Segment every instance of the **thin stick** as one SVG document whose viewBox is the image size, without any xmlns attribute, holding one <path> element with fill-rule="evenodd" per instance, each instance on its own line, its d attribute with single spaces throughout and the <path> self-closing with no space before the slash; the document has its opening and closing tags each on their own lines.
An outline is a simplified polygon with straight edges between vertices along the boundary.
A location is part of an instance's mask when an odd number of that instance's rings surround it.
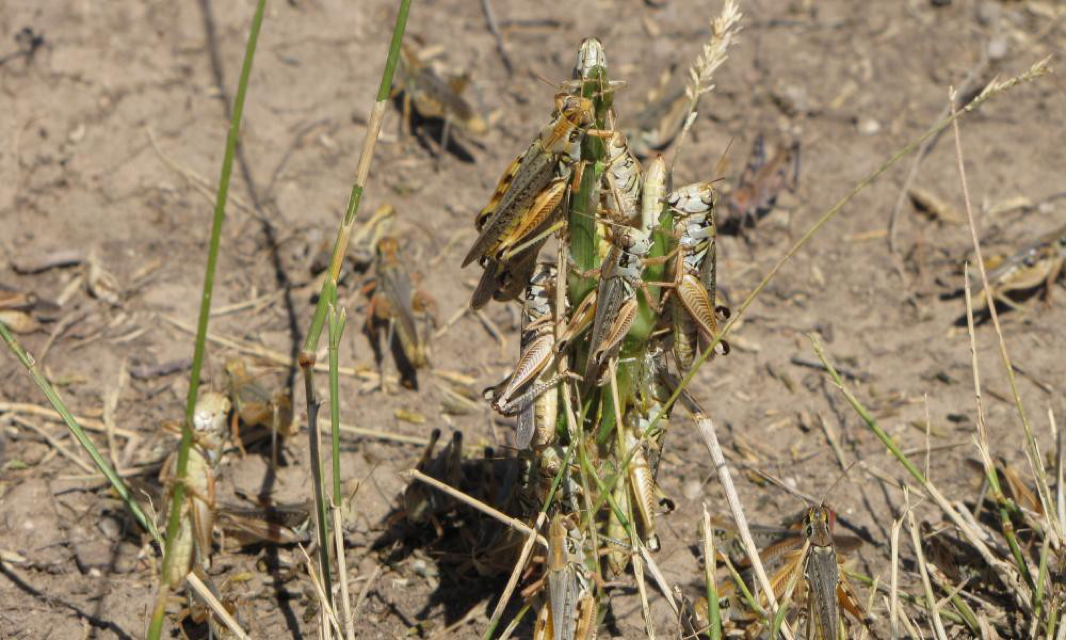
<svg viewBox="0 0 1066 640">
<path fill-rule="evenodd" d="M 249 637 L 236 620 L 216 597 L 211 589 L 197 576 L 195 572 L 190 572 L 186 577 L 186 582 L 208 606 L 216 617 L 240 640 L 247 640 Z"/>
<path fill-rule="evenodd" d="M 537 530 L 542 528 L 547 518 L 546 511 L 540 511 L 534 527 L 533 533 L 528 535 L 515 566 L 488 624 L 488 628 L 494 629 L 505 610 L 516 587 L 522 571 L 525 567 L 531 554 L 533 546 L 536 541 L 535 535 Z"/>
<path fill-rule="evenodd" d="M 331 508 L 334 536 L 335 556 L 337 560 L 337 570 L 340 587 L 340 596 L 342 608 L 343 628 L 347 640 L 355 640 L 354 621 L 350 597 L 346 566 L 346 560 L 344 550 L 343 523 L 342 507 L 335 503 Z"/>
<path fill-rule="evenodd" d="M 95 472 L 96 470 L 86 462 L 69 451 L 55 438 L 37 425 L 23 418 L 17 416 L 13 416 L 12 421 L 30 429 L 44 438 L 48 444 L 64 457 L 74 463 L 87 473 L 92 475 L 94 478 L 98 477 Z"/>
<path fill-rule="evenodd" d="M 963 158 L 960 132 L 956 121 L 952 119 L 952 126 L 955 142 L 956 156 L 964 198 L 965 207 L 975 253 L 975 256 L 983 287 L 989 299 L 988 309 L 998 338 L 1000 353 L 1008 378 L 1016 409 L 1022 424 L 1025 438 L 1025 450 L 1045 512 L 1049 514 L 1049 520 L 1056 543 L 1062 543 L 1064 532 L 1055 516 L 1055 505 L 1052 501 L 1046 475 L 1038 445 L 1027 417 L 1017 387 L 1014 370 L 1007 349 L 991 289 L 983 260 L 974 217 Z M 951 101 L 952 115 L 955 116 L 953 91 Z"/>
<path fill-rule="evenodd" d="M 376 564 L 374 570 L 371 575 L 367 580 L 360 592 L 353 609 L 353 620 L 358 615 L 362 606 L 368 595 L 373 584 L 380 575 L 382 571 L 382 564 Z"/>
<path fill-rule="evenodd" d="M 706 502 L 702 503 L 703 515 L 701 526 L 703 542 L 704 568 L 704 575 L 706 586 L 706 594 L 708 605 L 709 634 L 711 640 L 721 640 L 723 629 L 721 619 L 715 574 L 716 558 L 714 548 L 714 537 L 710 515 Z"/>
<path fill-rule="evenodd" d="M 490 506 L 436 479 L 426 475 L 417 469 L 410 469 L 404 475 L 423 482 L 474 508 L 527 535 L 535 536 L 537 541 L 547 550 L 548 544 L 546 539 L 529 526 L 517 519 L 506 515 Z"/>
<path fill-rule="evenodd" d="M 233 163 L 236 153 L 246 93 L 267 0 L 258 0 L 247 43 L 231 115 L 217 193 L 210 237 L 197 329 L 181 438 L 176 466 L 176 483 L 172 495 L 172 504 L 168 523 L 162 570 L 162 576 L 171 575 L 173 560 L 173 543 L 178 533 L 184 495 L 189 453 L 193 437 L 192 422 L 198 395 L 200 376 L 206 349 L 206 337 L 213 293 L 215 275 L 227 202 L 228 190 Z M 147 637 L 151 640 L 158 640 L 161 634 L 165 612 L 166 580 L 161 580 L 160 595 L 157 599 Z"/>
<path fill-rule="evenodd" d="M 490 0 L 481 0 L 481 5 L 489 31 L 493 36 L 495 40 L 497 50 L 508 75 L 513 74 L 513 65 L 507 53 L 504 41 L 499 29 L 498 24 L 491 6 Z"/>
<path fill-rule="evenodd" d="M 766 595 L 770 608 L 770 619 L 774 619 L 778 611 L 778 604 L 771 584 L 761 561 L 758 550 L 749 530 L 743 508 L 734 486 L 729 469 L 719 444 L 713 423 L 706 414 L 700 413 L 694 416 L 697 428 L 709 452 L 739 534 L 761 587 Z M 792 633 L 787 622 L 782 622 L 782 633 L 787 640 L 792 640 Z"/>
<path fill-rule="evenodd" d="M 902 515 L 894 520 L 890 532 L 890 548 L 891 562 L 890 585 L 890 640 L 897 640 L 899 636 L 899 597 L 898 593 L 899 577 L 899 540 L 903 519 Z"/>
<path fill-rule="evenodd" d="M 329 623 L 322 628 L 325 633 L 325 640 L 330 640 L 329 628 L 331 628 L 336 632 L 339 637 L 343 634 L 332 605 L 332 600 L 327 594 L 324 588 L 322 581 L 315 570 L 314 563 L 302 545 L 297 545 L 305 559 L 309 577 L 314 589 L 320 605 L 322 609 L 322 618 Z"/>
<path fill-rule="evenodd" d="M 922 162 L 938 142 L 943 131 L 924 142 L 915 154 L 914 158 L 902 185 L 888 220 L 887 233 L 888 246 L 890 253 L 897 253 L 896 237 L 898 218 L 906 201 L 912 185 L 918 174 Z M 979 77 L 983 75 L 988 65 L 987 48 L 983 45 L 981 59 L 967 74 L 959 88 L 959 94 L 964 95 L 970 92 Z M 939 113 L 934 122 L 940 121 L 952 113 L 954 101 Z"/>
<path fill-rule="evenodd" d="M 70 412 L 53 387 L 38 369 L 37 363 L 32 356 L 22 348 L 3 322 L 0 322 L 0 335 L 19 361 L 27 370 L 36 385 L 49 401 L 55 410 L 62 418 L 73 435 L 114 489 L 137 521 L 157 542 L 161 542 L 160 534 L 155 525 L 145 514 L 125 483 L 100 454 L 79 423 Z"/>
<path fill-rule="evenodd" d="M 60 411 L 31 403 L 9 402 L 0 402 L 0 413 L 30 414 L 54 421 L 64 422 L 66 418 Z M 71 419 L 86 431 L 91 431 L 106 434 L 107 428 L 102 421 L 79 415 L 70 414 Z M 129 439 L 139 437 L 137 433 L 117 427 L 114 430 L 114 434 Z M 31 362 L 34 361 L 31 355 L 27 354 Z"/>
<path fill-rule="evenodd" d="M 946 633 L 939 612 L 940 608 L 933 594 L 927 564 L 922 552 L 920 538 L 909 500 L 909 490 L 904 489 L 905 503 L 905 514 L 908 522 L 912 543 L 919 567 L 923 588 L 938 640 L 947 640 Z"/>
</svg>

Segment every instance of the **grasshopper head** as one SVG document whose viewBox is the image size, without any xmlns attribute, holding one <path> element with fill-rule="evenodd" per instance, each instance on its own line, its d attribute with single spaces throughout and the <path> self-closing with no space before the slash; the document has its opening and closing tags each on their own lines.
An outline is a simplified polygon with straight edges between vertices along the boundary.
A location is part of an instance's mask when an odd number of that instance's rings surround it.
<svg viewBox="0 0 1066 640">
<path fill-rule="evenodd" d="M 831 510 L 823 506 L 819 505 L 808 510 L 805 520 L 804 527 L 804 535 L 815 546 L 825 547 L 832 545 L 831 527 L 834 516 Z"/>
<path fill-rule="evenodd" d="M 387 236 L 381 238 L 377 244 L 376 250 L 378 258 L 388 261 L 396 260 L 398 258 L 399 248 L 398 242 L 394 237 Z"/>
<path fill-rule="evenodd" d="M 652 246 L 652 242 L 649 234 L 642 230 L 634 227 L 626 227 L 618 233 L 616 241 L 619 247 L 628 253 L 640 256 L 646 256 L 650 251 Z"/>
<path fill-rule="evenodd" d="M 602 44 L 597 38 L 589 37 L 584 40 L 580 46 L 578 53 L 577 60 L 572 76 L 576 80 L 583 80 L 589 78 L 594 68 L 598 66 L 607 69 L 607 59 Z"/>
</svg>

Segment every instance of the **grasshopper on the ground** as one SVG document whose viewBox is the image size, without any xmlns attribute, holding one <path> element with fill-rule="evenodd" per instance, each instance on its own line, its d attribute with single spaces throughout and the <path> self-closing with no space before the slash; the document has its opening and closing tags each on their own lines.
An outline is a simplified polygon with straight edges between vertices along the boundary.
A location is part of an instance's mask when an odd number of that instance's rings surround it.
<svg viewBox="0 0 1066 640">
<path fill-rule="evenodd" d="M 585 564 L 583 541 L 577 528 L 560 513 L 555 513 L 549 526 L 549 544 L 546 574 L 548 597 L 548 606 L 543 608 L 536 622 L 533 636 L 535 640 L 592 640 L 596 636 L 595 602 L 592 579 Z"/>
<path fill-rule="evenodd" d="M 264 505 L 256 507 L 243 507 L 227 505 L 219 505 L 216 510 L 216 524 L 227 540 L 231 540 L 238 546 L 257 544 L 288 545 L 300 543 L 306 544 L 311 541 L 310 527 L 313 511 L 313 504 L 309 501 L 304 503 L 288 505 Z"/>
<path fill-rule="evenodd" d="M 557 377 L 552 363 L 556 361 L 553 293 L 557 274 L 555 266 L 549 263 L 539 263 L 536 267 L 525 290 L 519 360 L 513 372 L 501 384 L 485 390 L 492 393 L 492 408 L 504 415 L 518 415 L 514 444 L 519 450 L 528 448 L 531 444 L 538 449 L 550 444 L 553 439 L 558 410 Z"/>
<path fill-rule="evenodd" d="M 793 193 L 798 185 L 800 166 L 800 144 L 798 140 L 778 150 L 771 159 L 767 161 L 763 137 L 761 134 L 756 137 L 748 164 L 740 175 L 728 201 L 728 207 L 730 215 L 727 226 L 738 231 L 754 227 L 757 222 L 771 212 L 781 191 L 786 190 Z"/>
<path fill-rule="evenodd" d="M 666 295 L 672 296 L 671 317 L 673 332 L 673 352 L 680 375 L 686 373 L 697 357 L 717 336 L 717 322 L 729 318 L 729 309 L 716 304 L 717 278 L 715 206 L 716 192 L 711 182 L 689 184 L 667 195 L 667 203 L 674 215 L 674 231 L 678 239 L 678 252 L 671 262 L 671 286 Z M 728 342 L 720 341 L 716 347 L 716 354 L 725 355 L 729 352 Z"/>
<path fill-rule="evenodd" d="M 407 363 L 397 362 L 402 366 L 408 363 L 413 370 L 429 365 L 427 335 L 429 327 L 434 323 L 436 302 L 429 294 L 413 287 L 411 279 L 401 261 L 399 243 L 394 237 L 386 236 L 377 241 L 374 281 L 364 288 L 365 293 L 373 292 L 368 310 L 365 331 L 376 346 L 379 326 L 384 325 L 387 329 L 386 349 L 392 349 L 397 357 L 401 352 Z M 384 367 L 386 353 L 380 353 L 382 390 L 386 389 Z M 414 385 L 413 379 L 404 378 L 406 383 Z M 400 373 L 413 375 L 412 371 Z M 399 344 L 394 344 L 394 336 Z"/>
<path fill-rule="evenodd" d="M 1018 310 L 1020 306 L 1008 296 L 1009 293 L 1029 291 L 1044 287 L 1043 298 L 1047 302 L 1050 298 L 1053 284 L 1062 274 L 1066 265 L 1066 226 L 1063 226 L 1024 247 L 1019 251 L 997 263 L 987 274 L 991 291 L 982 290 L 975 304 L 977 308 L 987 308 L 990 298 Z"/>
<path fill-rule="evenodd" d="M 226 363 L 225 368 L 228 384 L 228 392 L 234 408 L 230 425 L 231 438 L 243 455 L 244 449 L 240 433 L 240 423 L 252 428 L 263 427 L 270 429 L 272 462 L 277 465 L 277 445 L 279 436 L 285 438 L 292 436 L 298 431 L 299 425 L 294 416 L 291 397 L 284 389 L 271 393 L 254 377 L 248 373 L 245 361 L 240 358 L 233 358 Z"/>
<path fill-rule="evenodd" d="M 847 637 L 841 610 L 846 611 L 860 623 L 868 628 L 870 621 L 839 568 L 844 559 L 838 553 L 838 546 L 843 550 L 856 548 L 862 543 L 855 537 L 833 535 L 832 528 L 835 517 L 832 511 L 823 505 L 816 505 L 807 509 L 800 532 L 783 530 L 790 535 L 759 551 L 760 558 L 767 563 L 781 562 L 780 568 L 769 579 L 778 599 L 784 596 L 790 584 L 794 584 L 798 572 L 802 571 L 802 591 L 806 600 L 806 639 L 811 640 L 836 640 Z M 761 534 L 773 536 L 782 531 L 764 527 Z"/>
<path fill-rule="evenodd" d="M 423 62 L 410 47 L 403 44 L 397 70 L 397 89 L 402 91 L 403 123 L 410 132 L 412 119 L 411 104 L 422 117 L 442 119 L 444 126 L 441 136 L 441 146 L 447 149 L 450 126 L 454 124 L 471 134 L 481 135 L 487 132 L 489 126 L 476 110 L 462 95 L 468 81 L 463 75 L 445 80 L 430 66 Z"/>
<path fill-rule="evenodd" d="M 206 392 L 198 398 L 193 417 L 193 443 L 190 448 L 184 481 L 185 495 L 181 508 L 179 529 L 171 550 L 173 556 L 170 573 L 165 578 L 172 589 L 178 589 L 190 571 L 197 567 L 205 570 L 209 568 L 215 517 L 215 473 L 220 462 L 227 432 L 227 416 L 232 406 L 227 396 L 214 392 Z M 161 468 L 159 479 L 162 484 L 171 488 L 177 480 L 178 453 L 173 451 Z M 162 513 L 169 513 L 169 505 L 164 505 Z"/>
</svg>

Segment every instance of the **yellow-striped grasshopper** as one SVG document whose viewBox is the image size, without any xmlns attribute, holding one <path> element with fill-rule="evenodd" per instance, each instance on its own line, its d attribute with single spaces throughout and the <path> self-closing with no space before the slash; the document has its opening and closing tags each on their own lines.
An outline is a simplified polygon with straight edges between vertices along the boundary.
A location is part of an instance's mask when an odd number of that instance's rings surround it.
<svg viewBox="0 0 1066 640">
<path fill-rule="evenodd" d="M 577 159 L 579 146 L 586 126 L 592 121 L 592 103 L 587 99 L 560 93 L 556 96 L 557 112 L 551 123 L 542 129 L 526 151 L 513 162 L 503 174 L 489 203 L 478 215 L 476 221 L 480 234 L 462 262 L 463 267 L 487 257 L 499 259 L 505 251 L 514 247 L 529 237 L 544 219 L 554 214 L 565 190 L 571 164 Z"/>
<path fill-rule="evenodd" d="M 728 199 L 728 207 L 730 214 L 729 225 L 737 230 L 754 227 L 757 222 L 771 212 L 781 191 L 786 190 L 794 192 L 798 184 L 800 165 L 800 144 L 796 140 L 786 147 L 779 149 L 771 159 L 767 162 L 763 137 L 760 133 L 756 138 L 750 159 Z"/>
<path fill-rule="evenodd" d="M 215 472 L 220 462 L 227 435 L 227 417 L 232 405 L 225 395 L 215 392 L 206 392 L 198 398 L 193 417 L 193 443 L 190 448 L 184 481 L 185 495 L 182 503 L 178 533 L 172 545 L 173 556 L 170 573 L 165 578 L 172 589 L 178 589 L 188 573 L 195 567 L 207 570 L 210 566 L 215 515 Z M 168 457 L 160 472 L 160 482 L 171 487 L 177 479 L 177 451 Z M 163 514 L 170 510 L 164 505 Z"/>
<path fill-rule="evenodd" d="M 447 148 L 450 126 L 454 123 L 470 134 L 481 135 L 488 131 L 487 123 L 462 95 L 467 83 L 466 78 L 461 76 L 445 80 L 430 66 L 424 63 L 411 48 L 403 44 L 397 70 L 397 88 L 402 90 L 403 121 L 410 132 L 412 115 L 411 110 L 412 104 L 420 115 L 427 118 L 438 118 L 445 122 L 440 141 L 443 148 Z"/>
<path fill-rule="evenodd" d="M 409 365 L 415 369 L 429 365 L 427 333 L 435 314 L 436 302 L 428 293 L 414 288 L 410 278 L 399 256 L 399 243 L 394 237 L 386 236 L 379 240 L 376 248 L 375 279 L 363 292 L 373 291 L 364 331 L 376 342 L 377 326 L 387 324 L 387 336 L 386 347 L 397 351 L 392 338 L 397 338 L 399 350 Z M 381 384 L 385 389 L 385 377 L 382 369 Z M 383 369 L 385 356 L 382 352 L 381 359 Z M 413 380 L 404 380 L 413 386 Z"/>
<path fill-rule="evenodd" d="M 666 295 L 672 296 L 671 317 L 673 332 L 673 352 L 680 375 L 686 373 L 697 357 L 717 336 L 717 320 L 729 318 L 729 309 L 716 304 L 717 267 L 714 212 L 716 193 L 712 183 L 703 182 L 684 186 L 667 195 L 667 203 L 674 215 L 674 232 L 678 239 L 678 253 L 672 260 L 671 274 L 672 284 Z M 720 340 L 715 351 L 722 356 L 729 352 L 729 343 Z"/>
<path fill-rule="evenodd" d="M 585 563 L 583 543 L 580 533 L 561 513 L 555 513 L 549 526 L 549 544 L 546 577 L 548 596 L 548 606 L 543 608 L 536 624 L 533 636 L 535 640 L 591 640 L 596 634 L 595 601 L 592 581 Z"/>
<path fill-rule="evenodd" d="M 557 375 L 552 365 L 556 361 L 553 293 L 557 274 L 555 266 L 549 263 L 539 263 L 526 288 L 523 304 L 522 329 L 519 360 L 513 372 L 500 385 L 484 390 L 492 393 L 492 408 L 504 415 L 518 415 L 514 445 L 521 450 L 532 445 L 538 449 L 550 444 L 554 437 L 555 424 L 558 413 Z"/>
<path fill-rule="evenodd" d="M 249 374 L 244 359 L 235 358 L 228 361 L 225 366 L 228 390 L 234 409 L 230 425 L 231 437 L 243 455 L 244 450 L 239 427 L 240 423 L 252 428 L 263 427 L 270 429 L 272 460 L 276 465 L 278 437 L 287 438 L 298 432 L 299 425 L 293 414 L 291 397 L 286 391 L 281 390 L 271 393 L 257 380 Z"/>
<path fill-rule="evenodd" d="M 1066 265 L 1066 226 L 1063 226 L 1028 245 L 1014 254 L 994 265 L 987 274 L 991 292 L 982 290 L 977 300 L 978 307 L 987 307 L 989 298 L 1002 303 L 1012 308 L 1018 309 L 1019 305 L 1008 297 L 1007 293 L 1029 291 L 1044 287 L 1044 301 L 1050 299 L 1053 284 L 1062 274 Z"/>
</svg>

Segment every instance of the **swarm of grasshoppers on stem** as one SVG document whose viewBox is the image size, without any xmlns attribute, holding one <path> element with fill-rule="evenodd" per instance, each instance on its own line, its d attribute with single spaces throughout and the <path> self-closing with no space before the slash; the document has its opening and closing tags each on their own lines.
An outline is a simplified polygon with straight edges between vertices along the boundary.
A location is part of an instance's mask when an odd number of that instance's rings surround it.
<svg viewBox="0 0 1066 640">
<path fill-rule="evenodd" d="M 523 311 L 518 363 L 502 381 L 484 392 L 493 409 L 517 422 L 513 443 L 528 472 L 521 479 L 529 510 L 519 515 L 533 521 L 537 507 L 550 511 L 549 548 L 541 557 L 542 575 L 522 592 L 540 603 L 534 638 L 556 640 L 594 638 L 607 579 L 624 572 L 643 547 L 653 552 L 660 548 L 656 518 L 673 504 L 659 489 L 656 479 L 668 418 L 665 408 L 678 378 L 670 374 L 666 354 L 672 354 L 679 376 L 694 365 L 698 349 L 718 339 L 718 323 L 730 313 L 716 301 L 715 187 L 707 180 L 669 191 L 665 162 L 658 156 L 644 169 L 615 122 L 614 106 L 617 84 L 608 81 L 605 55 L 601 42 L 590 38 L 582 42 L 572 80 L 555 97 L 555 109 L 525 151 L 506 169 L 488 203 L 474 218 L 478 236 L 463 260 L 464 267 L 476 261 L 484 270 L 469 305 L 476 309 L 491 301 L 519 300 Z M 537 261 L 553 232 L 560 239 L 556 260 Z M 720 343 L 717 354 L 728 354 L 728 344 Z"/>
</svg>

